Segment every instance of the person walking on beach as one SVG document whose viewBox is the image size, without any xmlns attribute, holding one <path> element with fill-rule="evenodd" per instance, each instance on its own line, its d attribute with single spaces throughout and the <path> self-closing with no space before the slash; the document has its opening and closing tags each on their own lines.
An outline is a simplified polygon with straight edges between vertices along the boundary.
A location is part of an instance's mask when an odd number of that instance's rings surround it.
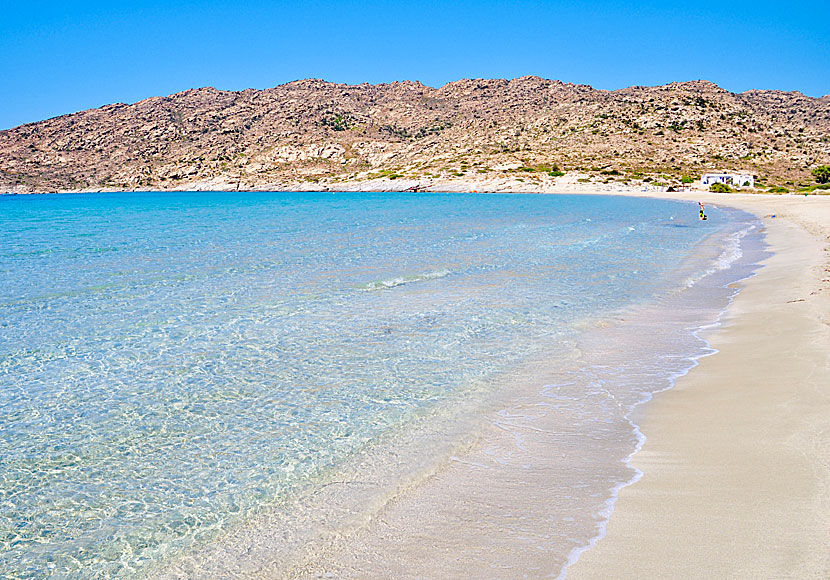
<svg viewBox="0 0 830 580">
<path fill-rule="evenodd" d="M 702 220 L 706 220 L 707 218 L 704 211 L 705 207 L 705 203 L 699 202 L 699 219 Z"/>
</svg>

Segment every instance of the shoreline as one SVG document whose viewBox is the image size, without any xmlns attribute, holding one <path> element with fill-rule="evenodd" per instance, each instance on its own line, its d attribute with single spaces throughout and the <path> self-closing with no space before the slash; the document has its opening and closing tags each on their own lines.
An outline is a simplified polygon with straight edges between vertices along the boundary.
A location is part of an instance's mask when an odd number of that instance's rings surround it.
<svg viewBox="0 0 830 580">
<path fill-rule="evenodd" d="M 345 519 L 323 517 L 315 527 L 324 535 L 307 539 L 301 525 L 298 533 L 308 541 L 297 547 L 291 528 L 277 513 L 240 527 L 218 542 L 160 571 L 155 577 L 216 577 L 312 578 L 331 574 L 340 578 L 403 578 L 417 569 L 427 577 L 448 578 L 490 577 L 490 548 L 500 551 L 495 563 L 504 571 L 523 569 L 529 551 L 534 553 L 533 572 L 557 574 L 572 550 L 590 542 L 600 518 L 608 518 L 610 490 L 631 481 L 636 472 L 622 462 L 636 448 L 638 437 L 628 419 L 620 414 L 643 401 L 655 389 L 669 388 L 673 377 L 693 366 L 690 358 L 705 352 L 701 341 L 685 331 L 689 322 L 708 321 L 721 314 L 732 291 L 721 287 L 713 301 L 686 300 L 691 275 L 715 266 L 732 244 L 728 231 L 742 231 L 757 224 L 753 216 L 743 215 L 703 240 L 654 290 L 661 296 L 677 293 L 672 303 L 692 304 L 674 311 L 646 296 L 599 315 L 587 316 L 574 329 L 574 336 L 593 335 L 590 360 L 581 355 L 578 342 L 566 341 L 555 356 L 549 349 L 488 380 L 490 394 L 475 404 L 473 427 L 459 408 L 479 399 L 462 397 L 448 408 L 452 421 L 426 419 L 419 435 L 403 429 L 393 445 L 379 444 L 375 453 L 360 458 L 302 503 L 302 514 L 345 514 Z M 604 336 L 614 344 L 626 336 L 650 336 L 649 341 L 632 340 L 614 361 L 632 370 L 632 379 L 598 370 L 602 362 Z M 683 228 L 696 219 L 696 205 L 667 203 L 662 217 L 670 228 L 669 215 L 686 214 Z M 586 388 L 594 380 L 620 386 L 613 396 L 602 386 Z M 439 436 L 440 449 L 429 443 L 430 433 Z M 281 545 L 280 536 L 291 539 L 296 548 Z M 396 466 L 388 478 L 379 466 Z M 551 518 L 557 519 L 557 530 L 548 530 Z M 661 348 L 656 348 L 652 339 L 659 333 Z M 464 554 L 464 562 L 450 555 Z"/>
<path fill-rule="evenodd" d="M 763 222 L 772 254 L 754 276 L 739 283 L 741 290 L 721 315 L 717 326 L 698 333 L 715 351 L 714 356 L 701 356 L 690 370 L 673 379 L 673 385 L 628 415 L 645 438 L 625 464 L 641 473 L 634 481 L 620 487 L 611 503 L 611 516 L 600 535 L 579 552 L 559 578 L 726 577 L 745 578 L 825 578 L 830 570 L 830 559 L 822 548 L 830 543 L 830 508 L 825 497 L 830 485 L 830 438 L 823 428 L 830 418 L 830 396 L 825 392 L 830 381 L 830 215 L 830 199 L 818 197 L 735 194 L 584 191 L 588 194 L 663 198 L 729 206 L 755 214 Z M 463 544 L 450 551 L 460 559 L 465 553 Z M 469 513 L 486 520 L 487 510 Z"/>
<path fill-rule="evenodd" d="M 697 326 L 690 336 L 699 344 L 694 354 L 682 355 L 683 367 L 667 376 L 638 375 L 630 380 L 665 380 L 665 385 L 643 391 L 638 402 L 610 397 L 628 410 L 622 418 L 632 431 L 631 451 L 620 457 L 620 463 L 608 464 L 600 477 L 617 479 L 609 495 L 593 512 L 593 535 L 581 536 L 589 522 L 577 519 L 579 528 L 574 528 L 574 517 L 559 517 L 569 509 L 557 502 L 561 497 L 544 493 L 561 485 L 557 471 L 581 470 L 583 465 L 571 455 L 577 452 L 590 465 L 601 430 L 581 439 L 579 450 L 561 444 L 559 434 L 570 432 L 561 425 L 530 417 L 538 404 L 525 394 L 499 412 L 521 424 L 512 426 L 525 430 L 516 445 L 520 455 L 532 450 L 522 461 L 538 461 L 547 455 L 546 465 L 541 474 L 521 473 L 521 462 L 515 463 L 509 476 L 494 468 L 492 450 L 508 448 L 511 444 L 490 432 L 479 436 L 475 445 L 451 460 L 421 484 L 395 497 L 360 529 L 346 534 L 334 549 L 317 552 L 294 574 L 274 576 L 282 578 L 406 578 L 415 575 L 428 578 L 515 578 L 542 577 L 571 578 L 571 570 L 605 541 L 621 496 L 628 488 L 636 486 L 644 474 L 635 459 L 649 440 L 640 418 L 651 404 L 695 372 L 701 360 L 717 352 L 703 336 L 709 327 L 718 327 L 734 303 L 736 292 L 709 321 L 698 326 L 688 314 L 699 312 L 693 305 L 687 309 L 688 297 L 680 298 L 679 318 Z M 648 308 L 645 322 L 640 314 L 618 326 L 622 334 L 590 331 L 588 369 L 597 364 L 613 369 L 627 368 L 595 348 L 604 339 L 646 336 L 649 330 L 663 329 L 659 316 L 664 308 Z M 651 341 L 634 340 L 625 344 L 625 357 L 639 352 L 643 360 L 662 357 Z M 545 546 L 563 531 L 583 539 L 566 552 L 545 552 Z M 516 549 L 503 535 L 515 525 L 539 544 L 524 546 L 517 560 Z M 537 531 L 531 524 L 532 514 L 551 513 L 550 532 Z M 616 578 L 614 561 L 600 569 L 594 578 Z M 564 376 L 551 374 L 543 384 L 556 385 Z M 745 278 L 733 278 L 728 289 L 744 284 Z M 572 487 L 573 501 L 582 501 L 580 492 Z M 441 513 L 440 522 L 431 514 Z M 594 377 L 602 384 L 602 374 Z M 639 373 L 636 364 L 629 369 Z M 586 479 L 579 487 L 588 487 Z M 533 435 L 532 430 L 546 435 Z"/>
<path fill-rule="evenodd" d="M 773 255 L 762 262 L 763 268 L 741 284 L 742 289 L 726 311 L 719 326 L 701 333 L 716 352 L 676 381 L 675 386 L 636 411 L 636 422 L 647 439 L 630 464 L 642 472 L 640 480 L 621 489 L 604 535 L 566 570 L 568 580 L 611 578 L 826 578 L 830 568 L 830 504 L 825 497 L 830 481 L 830 436 L 825 427 L 830 419 L 830 267 L 830 201 L 793 196 L 778 197 L 725 194 L 683 193 L 653 196 L 718 203 L 751 212 L 763 220 Z"/>
<path fill-rule="evenodd" d="M 482 417 L 481 429 L 464 437 L 450 436 L 446 426 L 434 429 L 444 443 L 458 438 L 456 449 L 429 453 L 422 447 L 418 459 L 428 462 L 412 470 L 400 445 L 394 445 L 381 464 L 407 465 L 405 476 L 387 480 L 373 476 L 373 459 L 358 462 L 362 467 L 332 482 L 309 499 L 347 517 L 342 521 L 320 521 L 324 537 L 314 538 L 294 554 L 274 551 L 284 530 L 278 515 L 239 529 L 222 541 L 161 571 L 152 577 L 215 577 L 312 578 L 317 577 L 406 578 L 417 571 L 434 578 L 489 577 L 497 569 L 511 579 L 523 570 L 539 577 L 556 574 L 602 530 L 619 488 L 637 479 L 636 470 L 627 463 L 642 439 L 629 418 L 632 408 L 651 398 L 653 392 L 667 389 L 709 351 L 703 341 L 685 329 L 717 320 L 729 303 L 722 300 L 735 292 L 717 283 L 721 300 L 711 305 L 688 297 L 688 290 L 679 292 L 672 302 L 676 309 L 648 300 L 599 319 L 586 321 L 579 333 L 592 338 L 568 351 L 568 358 L 587 347 L 590 358 L 578 357 L 565 367 L 545 357 L 529 361 L 505 386 Z M 726 239 L 715 235 L 693 261 L 722 258 Z M 615 369 L 631 369 L 631 379 L 616 371 L 605 372 L 600 369 L 606 361 Z M 594 418 L 591 409 L 611 403 L 609 414 Z M 687 338 L 669 348 L 655 348 L 655 340 L 664 347 L 681 335 Z M 603 347 L 608 343 L 626 345 L 618 354 Z M 725 279 L 737 280 L 732 269 L 728 269 Z M 669 286 L 682 288 L 682 276 Z M 696 219 L 696 205 L 687 206 Z M 710 283 L 699 287 L 705 295 Z M 358 494 L 347 489 L 359 485 Z M 567 385 L 574 384 L 578 397 Z M 585 390 L 595 380 L 599 385 Z"/>
<path fill-rule="evenodd" d="M 430 477 L 396 495 L 360 529 L 350 531 L 336 547 L 317 552 L 296 574 L 275 575 L 280 578 L 405 578 L 415 576 L 429 578 L 565 578 L 568 567 L 602 538 L 620 490 L 636 483 L 642 474 L 631 462 L 646 440 L 632 416 L 661 392 L 669 390 L 712 352 L 707 341 L 698 335 L 706 327 L 718 324 L 735 296 L 734 284 L 740 283 L 727 268 L 723 276 L 736 282 L 720 286 L 727 301 L 713 310 L 683 293 L 628 308 L 581 331 L 575 352 L 583 352 L 576 367 L 560 368 L 558 364 L 537 363 L 538 369 L 523 375 L 534 379 L 505 398 L 486 420 L 497 428 L 481 432 L 462 455 L 449 457 Z M 622 411 L 608 426 L 582 431 L 583 416 L 573 408 L 563 415 L 546 413 L 547 407 L 567 410 L 567 385 L 574 384 L 581 390 L 595 381 L 582 398 L 587 406 L 609 403 Z M 587 511 L 573 506 L 589 497 L 602 497 Z M 519 529 L 529 543 L 515 544 L 509 534 Z M 616 460 L 604 461 L 599 457 L 613 447 Z M 666 339 L 686 338 L 665 352 Z M 748 275 L 756 269 L 757 260 L 742 264 Z M 603 348 L 608 343 L 625 345 L 617 353 Z M 632 378 L 620 378 L 619 370 L 631 370 Z M 565 537 L 571 549 L 559 552 Z M 695 288 L 707 295 L 707 284 Z M 642 390 L 629 390 L 633 384 L 642 384 Z M 666 358 L 675 361 L 667 367 L 661 366 Z"/>
<path fill-rule="evenodd" d="M 757 274 L 736 284 L 741 288 L 714 326 L 698 333 L 714 352 L 697 360 L 697 364 L 649 401 L 637 407 L 630 417 L 645 439 L 626 464 L 643 474 L 618 489 L 607 521 L 596 538 L 572 554 L 558 578 L 577 580 L 707 577 L 825 579 L 830 571 L 830 502 L 826 499 L 830 480 L 830 402 L 830 282 L 830 199 L 817 196 L 647 192 L 569 191 L 575 193 L 661 198 L 727 206 L 750 212 L 762 221 L 772 256 L 763 260 Z M 468 547 L 455 545 L 449 550 L 466 559 Z M 388 577 L 405 577 L 405 569 L 386 570 Z"/>
</svg>

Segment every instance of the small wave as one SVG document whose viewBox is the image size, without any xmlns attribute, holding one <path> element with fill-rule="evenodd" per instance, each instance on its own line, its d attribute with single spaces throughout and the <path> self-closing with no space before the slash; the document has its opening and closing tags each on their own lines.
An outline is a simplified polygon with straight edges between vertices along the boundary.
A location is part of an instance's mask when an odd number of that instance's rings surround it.
<svg viewBox="0 0 830 580">
<path fill-rule="evenodd" d="M 725 239 L 724 249 L 715 261 L 714 265 L 701 274 L 688 278 L 684 287 L 689 288 L 693 286 L 698 282 L 706 277 L 726 269 L 730 268 L 732 264 L 743 256 L 743 252 L 741 248 L 741 240 L 757 227 L 752 225 L 744 229 L 733 233 Z"/>
<path fill-rule="evenodd" d="M 451 274 L 451 271 L 447 269 L 410 276 L 402 276 L 379 281 L 372 282 L 361 287 L 360 290 L 365 291 L 374 291 L 388 289 L 412 283 L 442 278 Z"/>
</svg>

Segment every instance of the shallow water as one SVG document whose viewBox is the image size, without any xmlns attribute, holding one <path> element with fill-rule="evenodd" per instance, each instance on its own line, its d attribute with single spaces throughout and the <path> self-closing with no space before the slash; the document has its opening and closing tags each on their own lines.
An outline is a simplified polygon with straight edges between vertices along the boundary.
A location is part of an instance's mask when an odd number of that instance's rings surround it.
<svg viewBox="0 0 830 580">
<path fill-rule="evenodd" d="M 722 286 L 742 274 L 734 266 L 751 219 L 738 212 L 712 209 L 709 222 L 697 221 L 697 204 L 595 196 L 336 194 L 125 193 L 1 198 L 0 207 L 0 577 L 140 577 L 160 562 L 172 562 L 243 528 L 328 480 L 380 441 L 394 441 L 419 417 L 467 401 L 490 401 L 508 391 L 545 393 L 556 400 L 578 402 L 581 423 L 619 422 L 624 415 L 609 415 L 606 395 L 591 403 L 603 368 L 615 367 L 614 376 L 635 377 L 633 363 L 657 356 L 649 389 L 615 387 L 615 404 L 630 407 L 682 370 L 700 346 L 684 328 L 722 310 L 730 294 Z M 585 348 L 597 323 L 623 312 L 694 300 L 690 322 L 679 318 L 672 334 L 635 345 Z M 624 458 L 637 434 L 628 423 L 607 439 Z M 620 473 L 596 484 L 607 492 L 631 474 Z M 570 353 L 579 345 L 588 356 L 573 366 Z M 538 375 L 520 370 L 547 361 Z M 568 383 L 551 381 L 551 373 L 570 376 Z M 603 471 L 597 460 L 582 467 Z"/>
</svg>

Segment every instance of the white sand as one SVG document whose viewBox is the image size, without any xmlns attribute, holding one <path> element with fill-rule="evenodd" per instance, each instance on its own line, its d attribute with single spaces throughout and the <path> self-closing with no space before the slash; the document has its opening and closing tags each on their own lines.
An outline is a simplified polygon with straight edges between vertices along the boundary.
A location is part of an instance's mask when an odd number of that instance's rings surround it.
<svg viewBox="0 0 830 580">
<path fill-rule="evenodd" d="M 775 253 L 758 275 L 747 281 L 721 327 L 707 337 L 720 352 L 705 359 L 672 390 L 662 394 L 645 408 L 639 422 L 648 440 L 632 462 L 645 473 L 640 481 L 622 490 L 603 539 L 568 570 L 568 580 L 669 578 L 830 579 L 830 197 L 721 195 L 693 194 L 691 198 L 726 204 L 766 216 L 767 239 Z"/>
</svg>

